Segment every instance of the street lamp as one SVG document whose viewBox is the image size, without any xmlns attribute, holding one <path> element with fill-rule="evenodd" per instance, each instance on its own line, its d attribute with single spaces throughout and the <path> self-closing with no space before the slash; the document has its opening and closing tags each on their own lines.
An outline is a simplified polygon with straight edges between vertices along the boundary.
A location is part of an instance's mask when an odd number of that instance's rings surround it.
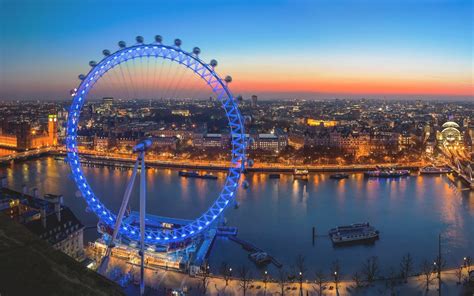
<svg viewBox="0 0 474 296">
<path fill-rule="evenodd" d="M 232 277 L 232 268 L 229 268 L 228 271 L 228 273 L 225 279 L 226 283 L 226 286 L 228 286 L 228 280 L 229 282 L 231 275 Z"/>
<path fill-rule="evenodd" d="M 336 295 L 339 295 L 338 288 L 338 275 L 337 271 L 334 271 L 334 280 L 336 288 Z"/>
<path fill-rule="evenodd" d="M 300 294 L 301 296 L 303 292 L 302 291 L 303 274 L 301 270 L 299 273 L 300 290 Z"/>
<path fill-rule="evenodd" d="M 264 295 L 266 295 L 267 284 L 268 280 L 268 273 L 265 269 L 264 274 Z"/>
</svg>

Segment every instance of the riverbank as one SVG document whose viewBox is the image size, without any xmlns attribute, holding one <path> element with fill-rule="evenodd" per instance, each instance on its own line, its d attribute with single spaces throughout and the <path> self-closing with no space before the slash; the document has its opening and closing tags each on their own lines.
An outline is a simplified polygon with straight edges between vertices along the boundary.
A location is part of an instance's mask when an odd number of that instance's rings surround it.
<svg viewBox="0 0 474 296">
<path fill-rule="evenodd" d="M 400 169 L 416 170 L 428 164 L 420 161 L 421 162 L 405 163 L 407 164 L 393 163 L 363 164 L 343 165 L 292 165 L 268 163 L 262 163 L 256 162 L 253 167 L 248 167 L 247 172 L 276 173 L 292 173 L 296 169 L 306 169 L 310 172 L 361 172 L 369 170 L 373 170 L 379 167 L 396 167 Z M 226 171 L 229 167 L 229 162 L 219 161 L 201 161 L 163 160 L 148 158 L 146 162 L 148 167 L 177 169 L 196 170 Z M 97 165 L 112 166 L 119 166 L 122 164 L 133 164 L 136 160 L 134 155 L 117 155 L 92 153 L 85 152 L 81 154 L 83 160 Z M 65 158 L 65 153 L 56 151 L 49 154 Z"/>
<path fill-rule="evenodd" d="M 301 284 L 298 280 L 289 281 L 285 278 L 280 279 L 268 277 L 267 280 L 256 278 L 255 274 L 247 273 L 245 282 L 241 275 L 242 271 L 238 269 L 233 271 L 234 276 L 226 278 L 211 274 L 200 276 L 192 277 L 184 273 L 157 268 L 145 267 L 145 283 L 150 295 L 162 295 L 167 291 L 173 290 L 186 292 L 186 295 L 309 295 L 318 295 L 319 286 L 314 279 L 310 280 L 304 279 Z M 348 279 L 339 280 L 336 287 L 333 275 L 326 275 L 324 280 L 321 284 L 322 295 L 330 296 L 335 295 L 402 295 L 406 296 L 415 295 L 438 295 L 438 283 L 436 275 L 433 271 L 430 275 L 427 291 L 426 287 L 426 277 L 422 275 L 414 275 L 409 277 L 406 283 L 401 278 L 383 279 L 378 279 L 369 284 L 365 282 L 358 286 L 355 281 Z M 443 285 L 442 290 L 443 295 L 471 295 L 474 291 L 474 287 L 467 284 L 468 275 L 467 268 L 463 268 L 462 279 L 460 284 L 458 275 L 455 269 L 442 270 L 441 277 Z M 127 262 L 118 258 L 111 258 L 106 274 L 110 276 L 113 271 L 116 275 L 118 269 L 124 274 L 130 272 L 136 280 L 139 276 L 139 266 Z M 139 287 L 130 282 L 125 289 L 128 295 L 134 295 Z M 309 277 L 314 278 L 314 272 L 308 271 Z M 346 278 L 350 278 L 349 274 Z"/>
</svg>

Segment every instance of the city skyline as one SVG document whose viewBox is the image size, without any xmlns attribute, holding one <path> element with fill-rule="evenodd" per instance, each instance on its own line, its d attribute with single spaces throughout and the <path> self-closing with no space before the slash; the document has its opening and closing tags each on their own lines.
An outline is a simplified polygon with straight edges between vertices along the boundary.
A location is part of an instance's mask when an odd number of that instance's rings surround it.
<svg viewBox="0 0 474 296">
<path fill-rule="evenodd" d="M 472 98 L 472 3 L 468 1 L 421 1 L 416 3 L 393 1 L 378 3 L 373 1 L 307 2 L 302 1 L 294 2 L 222 3 L 197 4 L 185 1 L 176 4 L 144 2 L 140 5 L 114 5 L 110 2 L 6 1 L 1 4 L 1 55 L 0 99 L 67 99 L 69 90 L 78 85 L 77 74 L 89 71 L 88 60 L 100 60 L 101 52 L 97 48 L 115 50 L 119 39 L 133 45 L 136 34 L 144 36 L 146 42 L 152 42 L 155 34 L 164 36 L 164 43 L 169 44 L 176 38 L 184 39 L 183 48 L 201 47 L 203 60 L 210 61 L 213 57 L 219 61 L 217 72 L 223 75 L 233 75 L 232 92 L 248 97 L 255 93 L 262 99 L 298 98 L 305 99 L 344 98 L 395 98 L 468 100 Z"/>
</svg>

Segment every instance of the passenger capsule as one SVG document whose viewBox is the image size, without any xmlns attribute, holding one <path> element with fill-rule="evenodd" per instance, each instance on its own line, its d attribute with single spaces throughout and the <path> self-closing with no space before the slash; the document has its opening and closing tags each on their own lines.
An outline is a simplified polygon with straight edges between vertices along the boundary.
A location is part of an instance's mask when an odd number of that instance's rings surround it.
<svg viewBox="0 0 474 296">
<path fill-rule="evenodd" d="M 232 82 L 232 77 L 228 75 L 225 77 L 225 82 L 229 83 Z"/>
<path fill-rule="evenodd" d="M 106 49 L 102 51 L 102 52 L 104 56 L 108 56 L 112 53 L 108 50 Z"/>
<path fill-rule="evenodd" d="M 193 52 L 195 55 L 199 55 L 201 51 L 199 47 L 195 47 L 193 48 Z"/>
<path fill-rule="evenodd" d="M 213 67 L 213 68 L 217 66 L 218 64 L 218 62 L 214 59 L 213 58 L 210 62 L 211 67 Z"/>
<path fill-rule="evenodd" d="M 126 42 L 124 41 L 120 41 L 119 40 L 118 45 L 120 48 L 125 48 L 126 46 Z"/>
<path fill-rule="evenodd" d="M 90 61 L 89 64 L 89 66 L 94 67 L 98 64 L 97 63 L 96 61 Z"/>
<path fill-rule="evenodd" d="M 175 46 L 180 47 L 182 43 L 182 41 L 178 38 L 174 40 L 174 42 Z"/>
<path fill-rule="evenodd" d="M 80 74 L 79 76 L 78 74 L 78 78 L 81 80 L 84 80 L 85 79 L 85 75 L 84 74 Z"/>
<path fill-rule="evenodd" d="M 144 41 L 144 37 L 142 36 L 138 36 L 135 38 L 137 43 L 142 44 Z"/>
<path fill-rule="evenodd" d="M 161 35 L 155 35 L 155 42 L 159 43 L 163 43 L 162 42 L 163 39 Z"/>
</svg>

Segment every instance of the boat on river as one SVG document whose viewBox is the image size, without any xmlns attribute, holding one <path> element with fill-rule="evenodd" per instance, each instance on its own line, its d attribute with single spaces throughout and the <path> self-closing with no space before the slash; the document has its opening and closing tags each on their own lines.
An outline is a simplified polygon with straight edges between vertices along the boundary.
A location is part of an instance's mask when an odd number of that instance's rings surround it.
<svg viewBox="0 0 474 296">
<path fill-rule="evenodd" d="M 181 177 L 192 178 L 211 179 L 217 179 L 217 176 L 210 174 L 201 174 L 195 171 L 179 171 L 178 175 Z"/>
<path fill-rule="evenodd" d="M 335 173 L 330 175 L 330 179 L 341 180 L 341 179 L 345 179 L 349 178 L 349 174 L 345 173 Z"/>
<path fill-rule="evenodd" d="M 359 242 L 363 242 L 372 241 L 376 240 L 379 236 L 379 231 L 372 226 L 368 223 L 355 223 L 355 224 L 339 226 L 331 229 L 328 233 L 331 240 L 335 245 L 339 244 Z"/>
<path fill-rule="evenodd" d="M 443 174 L 450 173 L 453 171 L 448 167 L 441 167 L 431 166 L 427 166 L 420 169 L 420 174 Z"/>
<path fill-rule="evenodd" d="M 409 170 L 398 170 L 391 168 L 377 168 L 376 170 L 370 171 L 365 172 L 364 175 L 365 177 L 374 178 L 395 178 L 400 177 L 407 176 L 411 175 Z"/>
<path fill-rule="evenodd" d="M 295 169 L 293 175 L 294 179 L 308 180 L 309 178 L 309 171 L 306 169 Z"/>
</svg>

